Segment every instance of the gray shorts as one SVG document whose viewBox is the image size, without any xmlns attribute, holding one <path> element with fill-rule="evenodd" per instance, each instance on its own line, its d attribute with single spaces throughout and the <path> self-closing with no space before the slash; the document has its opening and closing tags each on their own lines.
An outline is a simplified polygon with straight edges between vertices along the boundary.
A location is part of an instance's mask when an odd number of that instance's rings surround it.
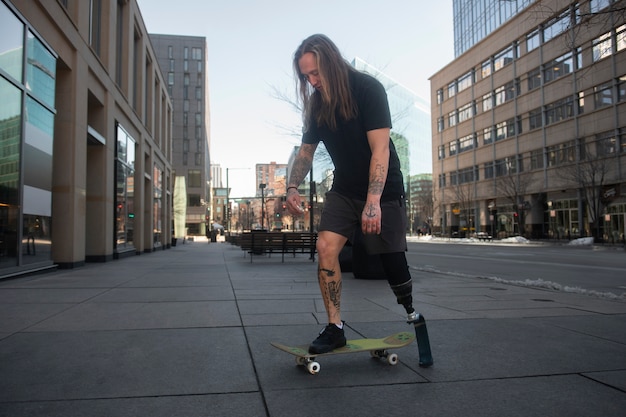
<svg viewBox="0 0 626 417">
<path fill-rule="evenodd" d="M 381 202 L 382 220 L 381 235 L 361 235 L 359 240 L 362 240 L 368 254 L 403 252 L 407 250 L 406 233 L 407 221 L 406 208 L 402 200 L 397 200 Z M 331 231 L 342 235 L 353 240 L 355 231 L 361 228 L 361 217 L 365 202 L 345 197 L 335 192 L 327 192 L 319 226 L 319 231 Z"/>
</svg>

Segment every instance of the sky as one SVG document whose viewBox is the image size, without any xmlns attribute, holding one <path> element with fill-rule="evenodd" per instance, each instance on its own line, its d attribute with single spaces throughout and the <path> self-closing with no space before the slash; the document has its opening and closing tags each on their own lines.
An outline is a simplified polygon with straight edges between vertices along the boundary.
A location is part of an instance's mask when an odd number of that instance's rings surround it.
<svg viewBox="0 0 626 417">
<path fill-rule="evenodd" d="M 283 0 L 230 0 L 226 1 L 206 0 L 137 0 L 148 33 L 206 37 L 209 86 L 211 163 L 221 164 L 225 182 L 226 168 L 229 168 L 230 198 L 255 195 L 254 166 L 258 163 L 287 163 L 294 146 L 300 144 L 301 117 L 287 100 L 277 98 L 277 92 L 295 101 L 295 84 L 292 66 L 293 53 L 304 38 L 320 32 L 331 38 L 348 61 L 358 56 L 378 68 L 397 82 L 430 102 L 430 87 L 429 78 L 453 60 L 452 0 L 435 1 L 373 0 L 296 2 Z"/>
</svg>

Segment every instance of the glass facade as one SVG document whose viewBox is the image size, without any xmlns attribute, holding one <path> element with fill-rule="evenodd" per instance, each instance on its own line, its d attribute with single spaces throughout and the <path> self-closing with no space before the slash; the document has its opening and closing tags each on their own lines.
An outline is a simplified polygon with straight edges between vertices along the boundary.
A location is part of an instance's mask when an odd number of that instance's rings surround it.
<svg viewBox="0 0 626 417">
<path fill-rule="evenodd" d="M 520 11 L 531 4 L 535 0 L 453 0 L 454 47 L 455 57 L 459 56 L 488 35 Z"/>
<path fill-rule="evenodd" d="M 0 113 L 0 268 L 12 267 L 29 264 L 51 262 L 52 184 L 52 167 L 55 107 L 56 57 L 17 17 L 4 3 L 0 3 Z"/>
<path fill-rule="evenodd" d="M 122 126 L 118 124 L 117 129 L 117 149 L 116 153 L 117 157 L 116 170 L 116 214 L 115 218 L 116 242 L 115 246 L 117 251 L 129 250 L 134 248 L 133 238 L 134 236 L 134 191 L 135 141 L 126 131 Z"/>
</svg>

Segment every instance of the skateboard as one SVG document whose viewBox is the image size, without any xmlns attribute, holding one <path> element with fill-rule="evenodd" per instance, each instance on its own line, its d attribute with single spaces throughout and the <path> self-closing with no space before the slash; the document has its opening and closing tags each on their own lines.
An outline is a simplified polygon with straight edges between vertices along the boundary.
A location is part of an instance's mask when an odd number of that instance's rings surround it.
<svg viewBox="0 0 626 417">
<path fill-rule="evenodd" d="M 398 362 L 398 355 L 394 353 L 389 353 L 388 350 L 407 346 L 417 337 L 410 332 L 400 332 L 384 338 L 374 339 L 362 339 L 348 340 L 346 345 L 326 353 L 318 354 L 309 354 L 307 345 L 290 346 L 276 342 L 270 342 L 273 346 L 296 357 L 296 364 L 307 368 L 308 372 L 312 374 L 316 374 L 320 371 L 321 365 L 315 360 L 319 356 L 325 356 L 370 351 L 371 357 L 378 358 L 385 358 L 390 365 L 396 365 Z"/>
<path fill-rule="evenodd" d="M 413 320 L 407 322 L 414 325 L 418 348 L 419 354 L 419 366 L 424 368 L 432 366 L 434 362 L 432 355 L 425 319 L 421 314 L 417 314 L 417 317 Z"/>
</svg>

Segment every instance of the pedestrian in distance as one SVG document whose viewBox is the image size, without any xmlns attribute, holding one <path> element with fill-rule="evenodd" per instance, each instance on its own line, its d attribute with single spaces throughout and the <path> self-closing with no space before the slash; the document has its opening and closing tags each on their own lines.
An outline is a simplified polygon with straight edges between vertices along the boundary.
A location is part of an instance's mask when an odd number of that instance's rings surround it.
<svg viewBox="0 0 626 417">
<path fill-rule="evenodd" d="M 341 302 L 342 280 L 338 254 L 359 226 L 364 236 L 364 246 L 369 254 L 379 254 L 384 271 L 398 303 L 404 306 L 410 322 L 418 317 L 412 305 L 412 281 L 406 258 L 406 231 L 407 220 L 404 201 L 404 185 L 398 156 L 390 135 L 392 124 L 386 92 L 382 84 L 373 77 L 357 70 L 346 61 L 335 44 L 326 35 L 316 34 L 304 40 L 294 53 L 293 65 L 303 112 L 303 129 L 302 142 L 292 166 L 287 189 L 286 206 L 292 214 L 302 214 L 301 198 L 297 189 L 310 170 L 318 143 L 323 142 L 335 166 L 333 186 L 326 196 L 319 226 L 316 249 L 318 253 L 318 280 L 329 322 L 309 347 L 309 352 L 315 354 L 325 353 L 346 344 L 341 316 Z"/>
</svg>

